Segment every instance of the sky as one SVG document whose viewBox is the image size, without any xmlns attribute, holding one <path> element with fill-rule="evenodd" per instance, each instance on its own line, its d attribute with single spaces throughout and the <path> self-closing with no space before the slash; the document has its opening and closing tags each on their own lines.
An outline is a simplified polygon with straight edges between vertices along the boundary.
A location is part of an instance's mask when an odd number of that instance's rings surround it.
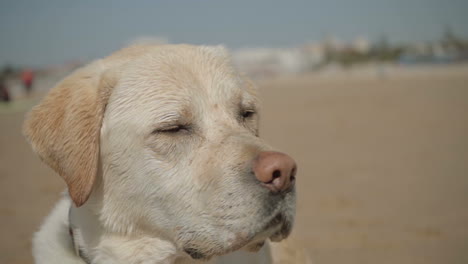
<svg viewBox="0 0 468 264">
<path fill-rule="evenodd" d="M 90 59 L 104 56 L 142 37 L 165 37 L 172 43 L 223 44 L 232 49 L 247 47 L 283 47 L 296 46 L 309 42 L 318 41 L 326 36 L 334 35 L 345 42 L 361 36 L 374 41 L 385 35 L 390 41 L 398 43 L 437 40 L 448 25 L 459 36 L 468 38 L 468 0 L 263 0 L 74 0 L 0 0 L 0 65 L 9 64 L 21 66 L 39 66 L 59 64 L 76 59 Z"/>
</svg>

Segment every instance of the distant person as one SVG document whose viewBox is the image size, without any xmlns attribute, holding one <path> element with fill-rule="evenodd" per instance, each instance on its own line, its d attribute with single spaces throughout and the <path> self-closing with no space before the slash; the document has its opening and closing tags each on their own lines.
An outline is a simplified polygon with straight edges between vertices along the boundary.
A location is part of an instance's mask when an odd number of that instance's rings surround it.
<svg viewBox="0 0 468 264">
<path fill-rule="evenodd" d="M 6 83 L 6 78 L 7 74 L 3 72 L 1 73 L 0 74 L 0 100 L 3 102 L 8 102 L 11 100 L 7 84 Z"/>
<path fill-rule="evenodd" d="M 33 71 L 29 69 L 27 69 L 23 71 L 21 75 L 21 80 L 23 84 L 23 86 L 27 95 L 30 95 L 32 91 L 33 87 L 34 75 Z"/>
</svg>

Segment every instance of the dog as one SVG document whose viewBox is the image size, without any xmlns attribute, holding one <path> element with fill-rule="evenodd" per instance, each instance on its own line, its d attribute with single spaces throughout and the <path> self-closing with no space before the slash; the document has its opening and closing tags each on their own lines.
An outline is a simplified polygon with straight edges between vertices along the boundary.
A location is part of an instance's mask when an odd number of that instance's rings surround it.
<svg viewBox="0 0 468 264">
<path fill-rule="evenodd" d="M 91 264 L 114 263 L 309 263 L 307 256 L 288 239 L 294 220 L 296 195 L 295 186 L 297 165 L 294 160 L 286 154 L 276 151 L 260 138 L 258 130 L 259 106 L 257 91 L 252 82 L 238 72 L 232 64 L 228 51 L 222 46 L 160 45 L 133 45 L 79 69 L 63 80 L 27 115 L 22 131 L 40 158 L 64 179 L 67 185 L 66 192 L 33 238 L 33 253 L 36 263 L 86 263 Z"/>
</svg>

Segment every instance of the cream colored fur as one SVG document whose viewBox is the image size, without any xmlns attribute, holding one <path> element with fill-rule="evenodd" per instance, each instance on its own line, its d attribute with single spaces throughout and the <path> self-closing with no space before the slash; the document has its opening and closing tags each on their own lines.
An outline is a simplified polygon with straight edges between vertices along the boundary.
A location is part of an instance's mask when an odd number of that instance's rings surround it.
<svg viewBox="0 0 468 264">
<path fill-rule="evenodd" d="M 24 126 L 24 133 L 39 156 L 66 181 L 69 193 L 57 205 L 34 238 L 33 251 L 37 263 L 83 263 L 74 250 L 68 232 L 68 213 L 70 206 L 75 239 L 92 263 L 202 263 L 208 261 L 212 263 L 308 263 L 305 254 L 285 239 L 291 231 L 295 207 L 295 192 L 273 196 L 255 180 L 251 167 L 253 160 L 260 151 L 273 149 L 258 137 L 258 101 L 256 89 L 232 67 L 228 53 L 223 47 L 201 47 L 185 45 L 170 45 L 162 46 L 140 45 L 127 48 L 78 70 L 56 86 L 28 116 Z M 254 114 L 242 117 L 247 111 Z M 271 243 L 269 239 L 283 242 Z"/>
</svg>

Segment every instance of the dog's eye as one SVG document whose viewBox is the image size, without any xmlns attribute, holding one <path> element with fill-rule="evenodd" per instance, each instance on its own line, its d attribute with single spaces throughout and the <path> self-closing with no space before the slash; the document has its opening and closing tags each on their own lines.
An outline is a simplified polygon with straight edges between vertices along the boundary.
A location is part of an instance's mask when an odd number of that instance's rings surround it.
<svg viewBox="0 0 468 264">
<path fill-rule="evenodd" d="M 245 110 L 241 112 L 241 115 L 243 119 L 247 119 L 251 117 L 255 114 L 255 111 L 251 110 Z"/>
<path fill-rule="evenodd" d="M 173 134 L 183 132 L 189 131 L 190 127 L 186 125 L 172 125 L 174 126 L 170 126 L 154 130 L 153 133 L 164 133 Z"/>
</svg>

